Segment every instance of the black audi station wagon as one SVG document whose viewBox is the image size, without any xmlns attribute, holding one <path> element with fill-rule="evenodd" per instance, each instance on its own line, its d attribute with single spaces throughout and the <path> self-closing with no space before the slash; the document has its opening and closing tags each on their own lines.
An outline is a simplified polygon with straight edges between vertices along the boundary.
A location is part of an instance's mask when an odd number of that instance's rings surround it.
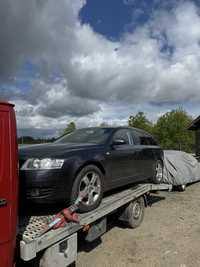
<svg viewBox="0 0 200 267">
<path fill-rule="evenodd" d="M 54 203 L 67 201 L 73 203 L 81 192 L 85 196 L 80 205 L 80 211 L 83 212 L 89 211 L 97 207 L 100 203 L 105 192 L 115 188 L 144 181 L 150 181 L 154 183 L 159 183 L 162 181 L 163 169 L 163 151 L 151 135 L 140 129 L 125 127 L 90 127 L 76 130 L 69 134 L 62 137 L 53 143 L 44 144 L 21 147 L 19 151 L 20 161 L 20 178 L 26 192 L 26 198 L 36 203 Z"/>
</svg>

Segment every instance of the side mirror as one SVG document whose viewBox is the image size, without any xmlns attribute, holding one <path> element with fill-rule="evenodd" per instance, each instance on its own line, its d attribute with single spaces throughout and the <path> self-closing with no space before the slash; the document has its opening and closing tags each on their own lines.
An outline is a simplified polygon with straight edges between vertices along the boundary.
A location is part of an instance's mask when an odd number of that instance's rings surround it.
<svg viewBox="0 0 200 267">
<path fill-rule="evenodd" d="M 127 142 L 123 139 L 115 139 L 114 141 L 113 139 L 112 146 L 121 145 L 125 145 L 126 143 Z"/>
</svg>

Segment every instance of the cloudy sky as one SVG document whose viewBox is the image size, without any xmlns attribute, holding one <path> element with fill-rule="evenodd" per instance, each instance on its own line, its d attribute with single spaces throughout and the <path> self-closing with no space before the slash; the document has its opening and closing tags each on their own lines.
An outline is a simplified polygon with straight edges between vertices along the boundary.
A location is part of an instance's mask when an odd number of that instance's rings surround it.
<svg viewBox="0 0 200 267">
<path fill-rule="evenodd" d="M 96 125 L 105 122 L 115 124 L 126 124 L 128 117 L 139 111 L 143 111 L 148 115 L 149 119 L 154 120 L 163 113 L 179 106 L 183 107 L 194 117 L 200 114 L 200 6 L 199 1 L 167 0 L 58 0 L 9 0 L 0 2 L 0 98 L 8 100 L 15 103 L 19 133 L 34 135 L 55 135 L 70 121 L 75 121 L 78 127 Z"/>
</svg>

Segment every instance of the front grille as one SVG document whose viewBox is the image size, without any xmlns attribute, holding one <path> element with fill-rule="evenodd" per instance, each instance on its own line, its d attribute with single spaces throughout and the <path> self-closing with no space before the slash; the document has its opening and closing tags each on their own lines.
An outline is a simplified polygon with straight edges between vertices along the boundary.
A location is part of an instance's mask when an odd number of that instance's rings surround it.
<svg viewBox="0 0 200 267">
<path fill-rule="evenodd" d="M 54 189 L 52 188 L 28 188 L 30 189 L 26 189 L 26 195 L 27 199 L 29 199 L 41 197 L 48 197 L 52 195 L 54 191 Z"/>
</svg>

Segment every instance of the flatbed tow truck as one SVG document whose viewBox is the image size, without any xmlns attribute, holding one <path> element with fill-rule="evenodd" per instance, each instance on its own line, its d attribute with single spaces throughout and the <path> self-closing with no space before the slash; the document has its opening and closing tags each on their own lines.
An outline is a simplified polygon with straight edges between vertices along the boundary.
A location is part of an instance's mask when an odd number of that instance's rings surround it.
<svg viewBox="0 0 200 267">
<path fill-rule="evenodd" d="M 76 262 L 78 247 L 78 233 L 84 232 L 84 237 L 87 242 L 92 242 L 106 232 L 107 218 L 110 214 L 117 214 L 117 218 L 124 222 L 130 227 L 135 228 L 141 224 L 144 214 L 144 209 L 148 202 L 148 196 L 152 191 L 171 190 L 173 186 L 165 184 L 154 184 L 146 183 L 135 185 L 130 188 L 123 189 L 112 194 L 104 198 L 98 208 L 88 213 L 78 214 L 79 219 L 79 223 L 69 222 L 67 225 L 56 230 L 51 230 L 41 235 L 41 228 L 55 215 L 27 216 L 18 216 L 18 177 L 17 154 L 16 131 L 16 126 L 13 105 L 4 102 L 0 102 L 0 174 L 0 217 L 1 221 L 0 236 L 0 267 L 22 267 L 26 262 L 25 266 L 44 267 L 66 267 Z M 18 254 L 13 252 L 18 250 Z"/>
</svg>

